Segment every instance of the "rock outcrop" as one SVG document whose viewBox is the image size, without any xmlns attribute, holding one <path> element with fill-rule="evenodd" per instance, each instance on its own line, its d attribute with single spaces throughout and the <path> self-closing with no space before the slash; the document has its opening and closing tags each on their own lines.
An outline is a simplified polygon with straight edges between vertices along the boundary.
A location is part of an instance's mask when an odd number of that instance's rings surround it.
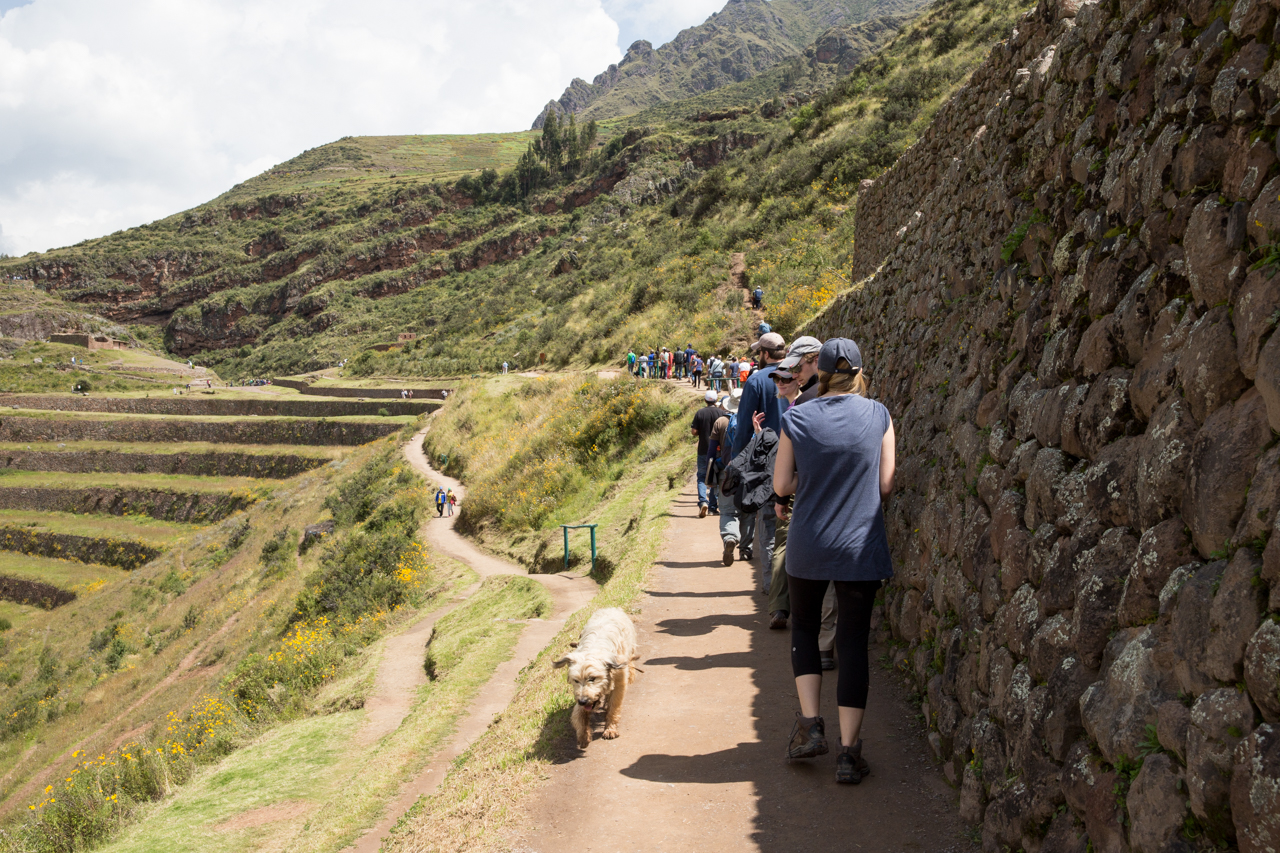
<svg viewBox="0 0 1280 853">
<path fill-rule="evenodd" d="M 961 809 L 983 825 L 983 849 L 1190 851 L 1209 841 L 1251 851 L 1280 850 L 1280 751 L 1274 729 L 1280 709 L 1280 536 L 1275 535 L 1280 504 L 1280 335 L 1280 278 L 1274 278 L 1280 215 L 1276 128 L 1280 123 L 1279 2 L 1042 0 L 938 113 L 928 131 L 886 174 L 860 188 L 853 289 L 838 298 L 804 331 L 859 340 L 874 389 L 897 423 L 900 490 L 886 509 L 897 570 L 885 601 L 899 664 L 925 695 L 938 756 L 961 789 Z"/>
</svg>

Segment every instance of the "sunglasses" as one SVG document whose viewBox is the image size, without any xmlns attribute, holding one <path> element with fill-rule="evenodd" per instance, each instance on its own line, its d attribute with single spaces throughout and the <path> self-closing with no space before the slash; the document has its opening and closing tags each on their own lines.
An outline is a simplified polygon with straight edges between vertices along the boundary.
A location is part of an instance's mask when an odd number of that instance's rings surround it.
<svg viewBox="0 0 1280 853">
<path fill-rule="evenodd" d="M 776 372 L 771 374 L 771 378 L 778 384 L 795 381 L 797 377 L 793 375 L 780 375 Z"/>
</svg>

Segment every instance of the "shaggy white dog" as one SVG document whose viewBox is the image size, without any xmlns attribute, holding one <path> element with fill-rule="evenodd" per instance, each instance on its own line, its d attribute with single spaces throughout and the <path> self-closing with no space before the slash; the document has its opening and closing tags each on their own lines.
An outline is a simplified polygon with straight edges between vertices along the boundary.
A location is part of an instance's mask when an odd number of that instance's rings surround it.
<svg viewBox="0 0 1280 853">
<path fill-rule="evenodd" d="M 636 631 L 629 617 L 620 608 L 604 608 L 594 613 L 585 625 L 575 650 L 553 664 L 557 668 L 568 666 L 568 679 L 574 691 L 576 704 L 571 718 L 579 748 L 585 749 L 590 743 L 590 713 L 603 705 L 606 711 L 606 726 L 601 737 L 610 740 L 619 736 L 618 725 L 627 685 L 634 681 L 638 656 Z"/>
</svg>

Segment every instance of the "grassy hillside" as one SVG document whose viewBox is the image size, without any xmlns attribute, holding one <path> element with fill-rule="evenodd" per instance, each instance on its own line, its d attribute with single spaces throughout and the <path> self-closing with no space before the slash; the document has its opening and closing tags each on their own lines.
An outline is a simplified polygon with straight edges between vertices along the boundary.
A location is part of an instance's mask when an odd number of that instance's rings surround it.
<svg viewBox="0 0 1280 853">
<path fill-rule="evenodd" d="M 739 349 L 750 339 L 756 320 L 726 283 L 732 253 L 745 252 L 751 279 L 766 290 L 766 319 L 788 333 L 845 285 L 853 236 L 850 206 L 859 181 L 882 171 L 915 139 L 937 108 L 1026 7 L 1017 0 L 952 0 L 933 5 L 878 52 L 833 81 L 832 65 L 814 61 L 610 123 L 584 158 L 551 174 L 537 162 L 448 182 L 390 168 L 392 152 L 406 149 L 383 140 L 346 140 L 307 153 L 295 168 L 268 172 L 270 193 L 253 193 L 253 181 L 194 211 L 52 253 L 0 263 L 0 275 L 19 273 L 62 297 L 124 322 L 163 323 L 166 346 L 232 377 L 298 373 L 348 360 L 349 375 L 460 376 L 507 362 L 518 367 L 618 362 L 628 347 L 690 342 L 705 350 Z M 410 331 L 418 340 L 385 354 L 368 350 Z"/>
</svg>

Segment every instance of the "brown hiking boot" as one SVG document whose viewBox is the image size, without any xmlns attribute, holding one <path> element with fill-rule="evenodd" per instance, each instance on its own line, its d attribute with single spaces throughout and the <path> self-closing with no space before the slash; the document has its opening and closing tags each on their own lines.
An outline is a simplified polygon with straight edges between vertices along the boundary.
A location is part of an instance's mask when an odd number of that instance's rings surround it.
<svg viewBox="0 0 1280 853">
<path fill-rule="evenodd" d="M 827 754 L 829 750 L 825 734 L 824 720 L 821 716 L 806 718 L 797 712 L 796 719 L 787 749 L 786 756 L 787 760 L 811 758 Z"/>
<path fill-rule="evenodd" d="M 708 510 L 707 505 L 700 505 L 699 510 L 699 518 L 705 518 L 707 514 Z"/>
<path fill-rule="evenodd" d="M 734 551 L 737 545 L 736 540 L 725 540 L 723 550 L 722 559 L 723 565 L 728 566 L 732 565 L 734 561 Z"/>
<path fill-rule="evenodd" d="M 843 747 L 841 751 L 837 756 L 836 771 L 836 779 L 838 783 L 849 784 L 859 784 L 866 776 L 870 775 L 870 766 L 862 756 L 862 742 L 860 738 L 857 743 L 851 746 Z"/>
<path fill-rule="evenodd" d="M 787 628 L 789 612 L 780 610 L 772 613 L 769 625 L 769 629 L 780 630 Z"/>
</svg>

